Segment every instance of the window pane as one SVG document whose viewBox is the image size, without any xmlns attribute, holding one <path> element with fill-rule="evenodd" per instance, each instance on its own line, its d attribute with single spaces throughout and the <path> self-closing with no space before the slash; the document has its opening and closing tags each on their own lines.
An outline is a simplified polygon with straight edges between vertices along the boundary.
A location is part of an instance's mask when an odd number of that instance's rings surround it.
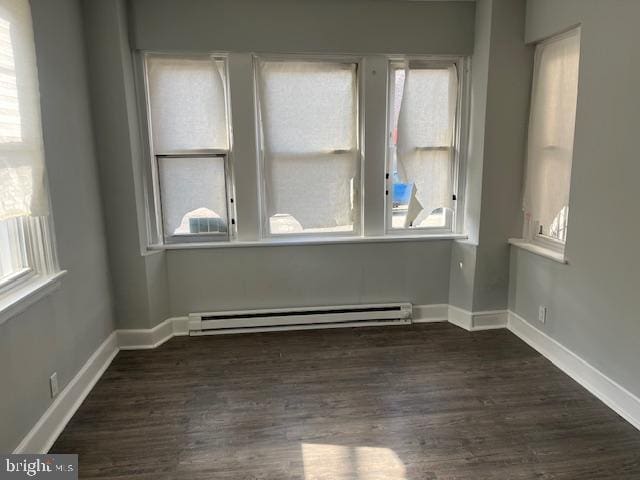
<svg viewBox="0 0 640 480">
<path fill-rule="evenodd" d="M 21 218 L 13 218 L 0 221 L 0 285 L 10 277 L 15 274 L 27 268 L 27 263 L 25 243 L 22 220 Z"/>
<path fill-rule="evenodd" d="M 391 107 L 390 166 L 392 174 L 392 228 L 429 227 L 445 227 L 453 206 L 454 136 L 458 86 L 456 68 L 452 66 L 448 68 L 397 68 L 392 70 L 390 97 L 393 103 Z"/>
<path fill-rule="evenodd" d="M 166 238 L 177 235 L 207 235 L 223 233 L 227 233 L 228 228 L 227 215 L 227 202 L 225 182 L 225 166 L 223 157 L 159 157 L 158 161 L 163 223 Z"/>
<path fill-rule="evenodd" d="M 264 152 L 265 199 L 271 234 L 353 231 L 359 207 L 356 190 L 359 180 L 359 155 L 357 151 L 356 65 L 330 62 L 304 62 L 260 61 L 260 103 L 262 135 Z"/>
<path fill-rule="evenodd" d="M 564 242 L 566 238 L 571 171 L 577 100 L 580 37 L 577 31 L 566 36 L 537 46 L 536 51 L 527 154 L 527 174 L 524 201 L 525 212 L 535 234 L 542 234 Z"/>
<path fill-rule="evenodd" d="M 179 58 L 156 55 L 147 57 L 148 83 L 150 102 L 152 135 L 155 154 L 169 153 L 178 151 L 206 149 L 228 149 L 228 140 L 225 83 L 226 74 L 224 61 L 208 57 L 196 58 Z"/>
</svg>

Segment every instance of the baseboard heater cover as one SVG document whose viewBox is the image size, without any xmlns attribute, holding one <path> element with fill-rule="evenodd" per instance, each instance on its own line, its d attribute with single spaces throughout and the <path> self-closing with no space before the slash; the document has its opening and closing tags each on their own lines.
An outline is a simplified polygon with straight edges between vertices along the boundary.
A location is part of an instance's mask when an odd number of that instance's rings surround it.
<svg viewBox="0 0 640 480">
<path fill-rule="evenodd" d="M 303 307 L 280 309 L 272 309 L 218 312 L 214 313 L 193 313 L 189 315 L 189 335 L 235 333 L 254 331 L 289 330 L 302 329 L 384 325 L 411 324 L 412 315 L 412 305 L 408 303 L 398 303 L 396 304 L 382 304 L 339 306 Z"/>
</svg>

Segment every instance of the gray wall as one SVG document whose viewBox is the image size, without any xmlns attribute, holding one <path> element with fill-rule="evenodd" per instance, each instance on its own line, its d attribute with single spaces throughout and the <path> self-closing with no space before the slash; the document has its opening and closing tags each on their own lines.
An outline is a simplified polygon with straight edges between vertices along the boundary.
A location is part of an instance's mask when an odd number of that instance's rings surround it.
<svg viewBox="0 0 640 480">
<path fill-rule="evenodd" d="M 146 255 L 145 204 L 141 157 L 141 138 L 131 52 L 129 46 L 126 5 L 124 0 L 83 0 L 85 28 L 85 39 L 91 53 L 88 58 L 93 119 L 96 134 L 96 143 L 108 239 L 109 262 L 114 279 L 113 283 L 117 324 L 119 328 L 151 328 L 168 317 L 168 304 L 166 264 L 163 251 Z"/>
<path fill-rule="evenodd" d="M 136 49 L 226 51 L 360 53 L 471 54 L 473 44 L 474 4 L 470 2 L 416 2 L 391 0 L 129 0 L 132 7 L 132 45 Z"/>
<path fill-rule="evenodd" d="M 493 0 L 478 0 L 476 4 L 474 49 L 471 64 L 471 73 L 469 127 L 465 197 L 465 231 L 469 236 L 468 240 L 454 242 L 452 246 L 450 277 L 449 304 L 469 311 L 473 310 L 473 302 L 477 248 L 479 236 L 482 190 L 482 172 L 483 168 L 487 95 L 493 11 Z"/>
<path fill-rule="evenodd" d="M 508 302 L 509 266 L 509 246 L 507 242 L 510 237 L 518 237 L 522 235 L 521 189 L 529 110 L 533 57 L 533 49 L 524 43 L 525 0 L 493 0 L 493 8 L 488 76 L 482 185 L 481 212 L 473 304 L 473 311 L 504 309 Z"/>
<path fill-rule="evenodd" d="M 404 301 L 416 304 L 434 304 L 447 303 L 450 250 L 450 241 L 368 243 L 362 244 L 259 247 L 178 251 L 168 252 L 168 262 L 171 311 L 174 316 L 191 312 L 255 308 L 373 303 Z"/>
<path fill-rule="evenodd" d="M 635 47 L 640 43 L 640 35 L 637 24 L 640 17 L 640 2 L 633 0 L 606 2 L 595 0 L 536 0 L 528 2 L 526 36 L 528 41 L 538 40 L 582 23 L 580 74 L 571 189 L 569 226 L 566 250 L 570 265 L 563 265 L 514 248 L 512 254 L 510 307 L 516 312 L 635 394 L 640 396 L 640 365 L 638 295 L 640 291 L 640 261 L 636 241 L 639 236 L 637 182 L 640 177 L 640 163 L 638 159 L 638 114 L 640 110 L 640 96 L 637 91 L 640 80 L 640 65 Z M 540 304 L 549 306 L 547 323 L 543 325 L 537 322 L 537 309 Z"/>
<path fill-rule="evenodd" d="M 0 383 L 2 390 L 0 397 L 0 452 L 12 452 L 51 403 L 48 377 L 57 370 L 61 390 L 114 328 L 106 254 L 106 247 L 91 127 L 80 10 L 77 0 L 32 0 L 32 5 L 40 85 L 45 150 L 60 265 L 69 272 L 62 280 L 61 288 L 15 317 L 0 325 Z"/>
<path fill-rule="evenodd" d="M 508 302 L 509 254 L 508 238 L 521 236 L 521 183 L 529 105 L 533 49 L 524 44 L 525 0 L 479 0 L 476 4 L 475 44 L 472 65 L 471 108 L 468 165 L 467 170 L 465 230 L 469 235 L 469 240 L 456 242 L 452 248 L 451 277 L 449 303 L 473 312 L 506 308 Z"/>
</svg>

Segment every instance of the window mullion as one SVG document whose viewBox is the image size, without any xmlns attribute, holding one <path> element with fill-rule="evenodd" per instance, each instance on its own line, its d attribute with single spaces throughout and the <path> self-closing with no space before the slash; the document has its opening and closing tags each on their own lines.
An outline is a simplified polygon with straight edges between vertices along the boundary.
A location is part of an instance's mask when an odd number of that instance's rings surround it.
<svg viewBox="0 0 640 480">
<path fill-rule="evenodd" d="M 228 58 L 229 81 L 231 85 L 230 92 L 231 129 L 232 135 L 229 162 L 234 181 L 234 200 L 236 216 L 236 233 L 238 241 L 253 241 L 259 239 L 261 219 L 259 204 L 258 162 L 257 158 L 256 111 L 253 63 L 253 56 L 248 53 L 231 53 Z M 233 132 L 242 132 L 241 136 L 233 136 Z"/>
<path fill-rule="evenodd" d="M 384 194 L 385 186 L 387 139 L 387 95 L 388 61 L 385 56 L 366 56 L 363 62 L 363 78 L 365 95 L 361 99 L 364 110 L 363 132 L 364 144 L 363 153 L 365 160 L 363 164 L 363 236 L 375 236 L 384 235 L 385 229 L 385 204 L 387 200 Z"/>
</svg>

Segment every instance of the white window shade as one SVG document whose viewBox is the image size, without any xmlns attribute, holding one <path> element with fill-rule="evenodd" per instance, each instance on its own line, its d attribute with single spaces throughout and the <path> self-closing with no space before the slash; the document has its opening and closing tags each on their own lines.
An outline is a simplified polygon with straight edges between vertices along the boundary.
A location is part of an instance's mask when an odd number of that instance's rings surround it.
<svg viewBox="0 0 640 480">
<path fill-rule="evenodd" d="M 29 2 L 25 0 L 0 0 L 0 221 L 19 216 L 43 216 L 48 214 L 48 203 L 45 185 L 45 171 L 40 112 L 39 91 L 34 40 Z"/>
<path fill-rule="evenodd" d="M 359 206 L 356 192 L 359 179 L 359 166 L 357 112 L 356 66 L 349 63 L 289 61 L 259 61 L 260 106 L 263 150 L 263 169 L 265 188 L 266 215 L 270 220 L 271 234 L 353 231 Z"/>
<path fill-rule="evenodd" d="M 580 39 L 579 31 L 575 31 L 539 45 L 536 50 L 528 142 L 525 190 L 523 205 L 528 222 L 534 231 L 530 234 L 542 234 L 563 242 L 566 238 L 566 227 L 569 198 L 577 100 Z"/>
<path fill-rule="evenodd" d="M 147 55 L 147 76 L 150 106 L 152 136 L 154 152 L 158 154 L 208 149 L 227 150 L 229 146 L 225 83 L 226 74 L 224 61 L 206 56 L 202 57 L 174 57 L 163 55 Z"/>
<path fill-rule="evenodd" d="M 436 211 L 442 212 L 453 207 L 454 139 L 457 105 L 458 79 L 455 65 L 444 68 L 411 66 L 403 70 L 396 70 L 394 92 L 395 102 L 394 111 L 399 111 L 397 115 L 397 130 L 393 136 L 398 141 L 392 154 L 396 154 L 394 174 L 402 185 L 406 185 L 408 196 L 406 201 L 403 225 L 393 225 L 401 228 L 430 226 L 428 219 Z"/>
</svg>

